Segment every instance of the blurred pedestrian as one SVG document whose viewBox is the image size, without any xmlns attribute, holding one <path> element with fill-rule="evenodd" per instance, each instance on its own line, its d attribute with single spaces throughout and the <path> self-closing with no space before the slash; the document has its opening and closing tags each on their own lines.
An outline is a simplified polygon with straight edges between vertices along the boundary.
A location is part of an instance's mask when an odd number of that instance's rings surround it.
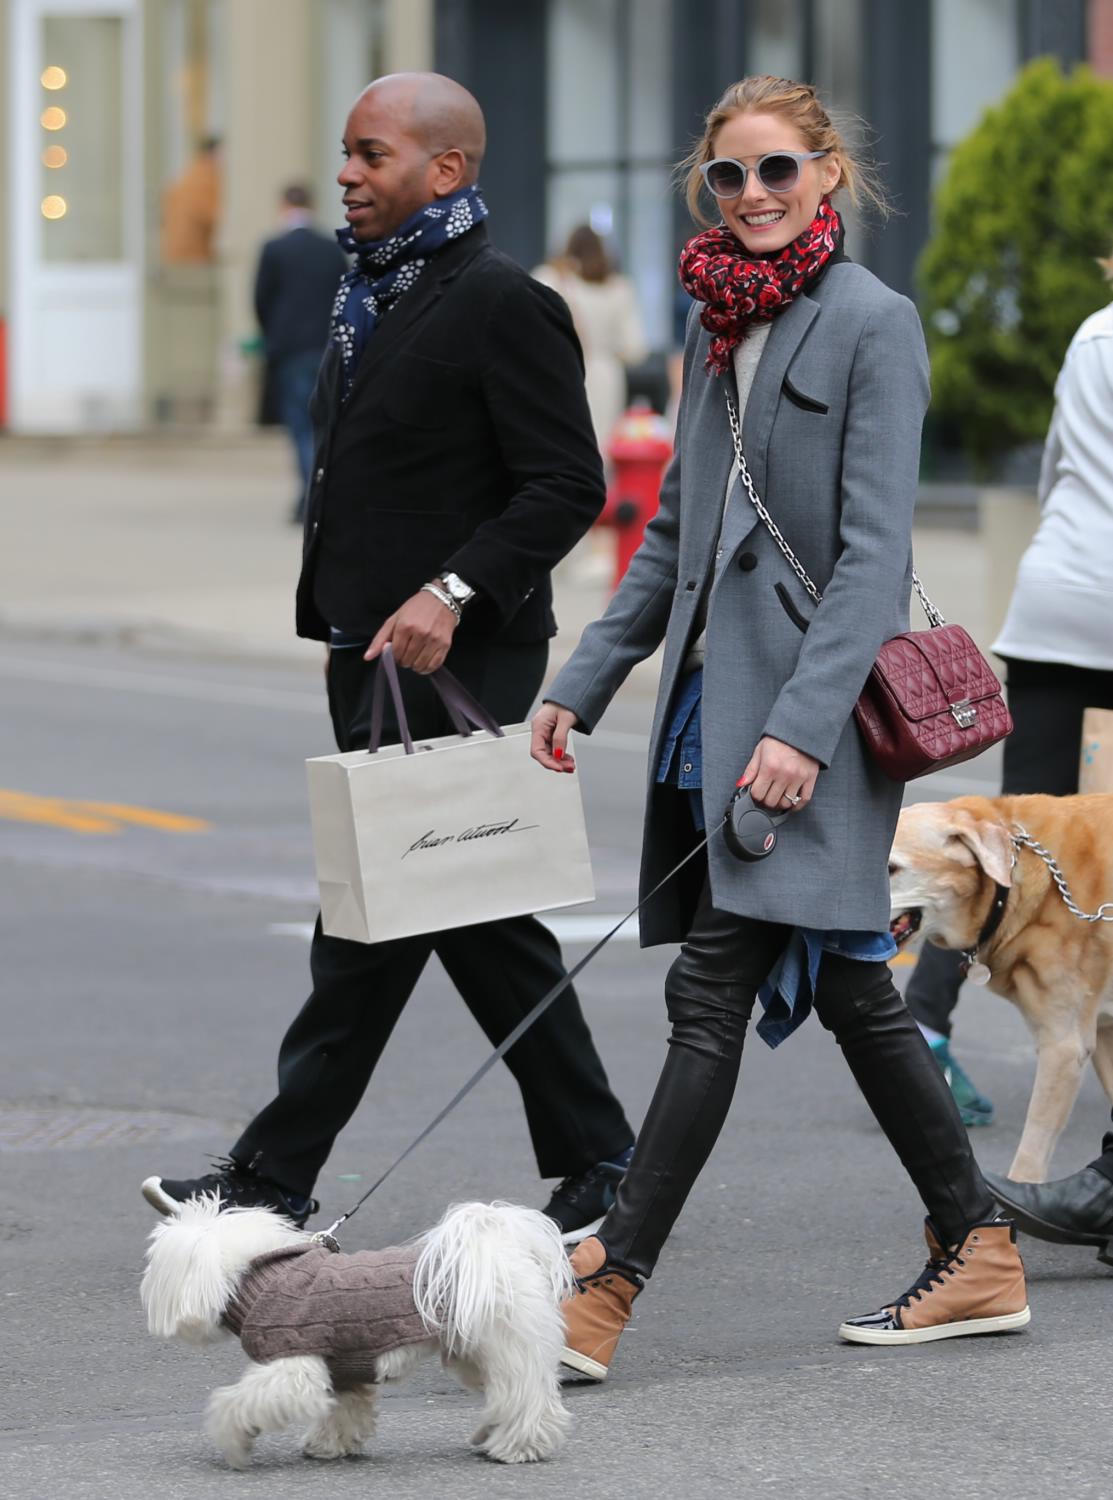
<svg viewBox="0 0 1113 1500">
<path fill-rule="evenodd" d="M 606 456 L 611 435 L 627 404 L 626 369 L 646 358 L 647 346 L 634 285 L 613 265 L 602 239 L 589 225 L 579 225 L 571 231 L 563 252 L 534 269 L 533 276 L 559 293 L 567 303 L 583 350 L 587 397 L 596 438 L 602 453 Z"/>
<path fill-rule="evenodd" d="M 348 226 L 338 238 L 357 259 L 336 296 L 331 339 L 313 398 L 316 450 L 297 607 L 298 634 L 329 642 L 328 699 L 337 742 L 343 752 L 367 747 L 374 660 L 388 641 L 400 666 L 409 728 L 422 741 L 453 730 L 426 676 L 444 663 L 503 723 L 523 720 L 541 687 L 554 625 L 550 572 L 588 527 L 603 504 L 603 480 L 583 388 L 583 367 L 566 305 L 490 244 L 477 179 L 485 145 L 484 117 L 471 93 L 439 74 L 409 73 L 380 78 L 360 95 L 348 116 L 340 174 Z M 309 1196 L 337 1135 L 357 1107 L 384 1047 L 430 956 L 435 952 L 491 1042 L 499 1042 L 565 973 L 557 941 L 539 921 L 528 916 L 372 945 L 325 936 L 317 922 L 311 950 L 312 993 L 280 1046 L 277 1095 L 248 1126 L 216 1171 L 194 1180 L 147 1179 L 142 1190 L 160 1212 L 173 1212 L 187 1197 L 216 1188 L 229 1204 L 269 1204 L 301 1223 L 318 1206 Z M 573 1239 L 590 1230 L 610 1202 L 629 1158 L 633 1134 L 608 1080 L 571 987 L 505 1056 L 519 1085 L 540 1174 L 560 1178 L 546 1210 Z M 401 739 L 388 711 L 384 743 Z"/>
<path fill-rule="evenodd" d="M 1005 622 L 993 649 L 1005 661 L 1008 701 L 1016 728 L 1003 744 L 1003 795 L 1072 795 L 1078 792 L 1083 714 L 1087 707 L 1113 709 L 1113 303 L 1086 319 L 1073 337 L 1057 379 L 1054 410 L 1039 476 L 1040 525 L 1021 562 Z M 953 1018 L 964 976 L 965 960 L 959 953 L 926 944 L 906 991 L 907 1002 L 943 1067 L 966 1124 L 989 1124 L 994 1108 L 949 1052 Z M 1101 263 L 1113 281 L 1113 258 Z"/>
<path fill-rule="evenodd" d="M 222 192 L 221 173 L 221 139 L 214 136 L 205 139 L 183 172 L 164 192 L 160 258 L 163 265 L 200 264 L 212 263 L 216 258 L 216 238 L 220 221 Z"/>
<path fill-rule="evenodd" d="M 998 1218 L 948 1089 L 891 979 L 887 861 L 903 788 L 880 774 L 853 722 L 854 704 L 882 642 L 908 628 L 912 522 L 929 377 L 923 334 L 914 306 L 843 254 L 843 222 L 831 198 L 840 188 L 858 197 L 862 170 L 810 85 L 756 76 L 731 86 L 712 111 L 688 164 L 688 203 L 699 222 L 702 184 L 715 196 L 722 221 L 694 236 L 680 256 L 680 278 L 697 303 L 689 322 L 676 452 L 662 488 L 660 509 L 603 618 L 589 628 L 534 719 L 534 758 L 555 773 L 565 769 L 568 730 L 592 731 L 632 666 L 666 643 L 649 763 L 652 771 L 641 879 L 644 895 L 710 830 L 695 882 L 670 881 L 642 914 L 642 943 L 683 942 L 664 985 L 671 1032 L 667 1059 L 614 1207 L 571 1257 L 580 1292 L 566 1309 L 566 1364 L 602 1380 L 627 1319 L 727 1118 L 749 1019 L 760 992 L 759 1035 L 776 1046 L 814 1010 L 841 1047 L 859 1086 L 927 1207 L 928 1266 L 904 1294 L 838 1329 L 847 1341 L 903 1344 L 1023 1326 L 1028 1320 L 1025 1282 L 1012 1227 Z M 789 816 L 773 856 L 755 865 L 735 860 L 717 829 L 739 785 L 761 806 Z M 756 491 L 824 595 L 815 608 L 738 478 L 746 456 Z M 785 1233 L 816 1231 L 802 1222 Z"/>
<path fill-rule="evenodd" d="M 291 516 L 300 525 L 304 520 L 306 498 L 312 466 L 314 443 L 309 401 L 329 335 L 330 316 L 339 281 L 347 269 L 347 259 L 333 236 L 325 236 L 313 224 L 311 191 L 303 184 L 291 184 L 282 192 L 279 209 L 280 233 L 264 243 L 259 257 L 254 284 L 254 303 L 279 416 L 293 443 L 300 476 L 300 491 Z"/>
</svg>

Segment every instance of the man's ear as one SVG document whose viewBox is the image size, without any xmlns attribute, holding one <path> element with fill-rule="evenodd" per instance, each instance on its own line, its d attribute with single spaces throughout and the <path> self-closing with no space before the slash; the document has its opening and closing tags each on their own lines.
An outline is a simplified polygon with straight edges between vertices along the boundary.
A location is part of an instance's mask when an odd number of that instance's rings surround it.
<svg viewBox="0 0 1113 1500">
<path fill-rule="evenodd" d="M 461 189 L 465 184 L 468 172 L 467 160 L 463 152 L 457 148 L 451 148 L 437 155 L 431 164 L 434 174 L 434 193 L 437 198 L 450 196 Z"/>
<path fill-rule="evenodd" d="M 1014 850 L 1008 829 L 997 821 L 974 818 L 967 813 L 957 819 L 951 830 L 951 837 L 957 838 L 967 846 L 977 863 L 988 876 L 1001 886 L 1011 887 Z"/>
</svg>

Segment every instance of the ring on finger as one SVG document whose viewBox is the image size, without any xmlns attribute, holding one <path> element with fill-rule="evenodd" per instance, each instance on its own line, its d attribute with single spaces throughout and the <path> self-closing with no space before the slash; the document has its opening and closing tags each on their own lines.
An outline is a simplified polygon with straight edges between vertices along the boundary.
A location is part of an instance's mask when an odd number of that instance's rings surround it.
<svg viewBox="0 0 1113 1500">
<path fill-rule="evenodd" d="M 801 799 L 800 795 L 794 795 L 786 791 L 783 795 L 784 800 L 786 800 L 794 807 L 800 803 Z"/>
</svg>

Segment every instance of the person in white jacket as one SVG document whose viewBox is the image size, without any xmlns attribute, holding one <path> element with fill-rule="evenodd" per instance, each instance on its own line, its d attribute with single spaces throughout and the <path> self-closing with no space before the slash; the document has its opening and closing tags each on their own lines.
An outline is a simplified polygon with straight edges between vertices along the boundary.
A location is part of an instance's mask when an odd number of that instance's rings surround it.
<svg viewBox="0 0 1113 1500">
<path fill-rule="evenodd" d="M 626 405 L 626 369 L 644 359 L 648 350 L 633 283 L 614 269 L 601 239 L 589 225 L 580 225 L 571 232 L 563 253 L 538 266 L 532 273 L 537 280 L 557 291 L 568 305 L 584 354 L 586 394 L 598 445 L 605 459 L 613 430 Z"/>
<path fill-rule="evenodd" d="M 1045 446 L 1039 486 L 1041 523 L 1021 562 L 1005 623 L 993 650 L 1007 660 L 1011 710 L 1024 718 L 1006 747 L 1032 767 L 1053 761 L 1055 787 L 1038 788 L 1062 795 L 1077 790 L 1081 712 L 1086 706 L 1113 707 L 1113 378 L 1113 307 L 1112 303 L 1085 320 L 1073 338 L 1057 380 L 1055 410 Z M 1030 718 L 1032 691 L 1039 692 L 1039 718 Z"/>
<path fill-rule="evenodd" d="M 1054 413 L 1045 446 L 1039 483 L 1040 525 L 1022 559 L 1004 625 L 993 649 L 1006 663 L 1008 700 L 1016 728 L 1004 743 L 1002 792 L 1006 795 L 1036 794 L 1067 795 L 1077 793 L 1083 716 L 1086 707 L 1113 709 L 1113 307 L 1112 303 L 1085 320 L 1074 335 L 1057 378 Z M 976 1089 L 949 1052 L 951 1020 L 962 983 L 961 955 L 927 946 L 909 984 L 905 999 L 945 1069 L 966 1124 L 990 1124 L 993 1104 Z M 1113 281 L 1113 258 L 1102 264 Z"/>
</svg>

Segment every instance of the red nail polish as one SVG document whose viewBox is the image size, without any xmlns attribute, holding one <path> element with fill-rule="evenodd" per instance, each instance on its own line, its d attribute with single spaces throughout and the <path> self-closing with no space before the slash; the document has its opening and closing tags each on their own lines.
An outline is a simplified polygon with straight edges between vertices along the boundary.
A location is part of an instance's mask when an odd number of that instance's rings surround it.
<svg viewBox="0 0 1113 1500">
<path fill-rule="evenodd" d="M 558 746 L 554 747 L 553 754 L 555 759 L 560 760 L 564 757 L 564 749 Z"/>
</svg>

